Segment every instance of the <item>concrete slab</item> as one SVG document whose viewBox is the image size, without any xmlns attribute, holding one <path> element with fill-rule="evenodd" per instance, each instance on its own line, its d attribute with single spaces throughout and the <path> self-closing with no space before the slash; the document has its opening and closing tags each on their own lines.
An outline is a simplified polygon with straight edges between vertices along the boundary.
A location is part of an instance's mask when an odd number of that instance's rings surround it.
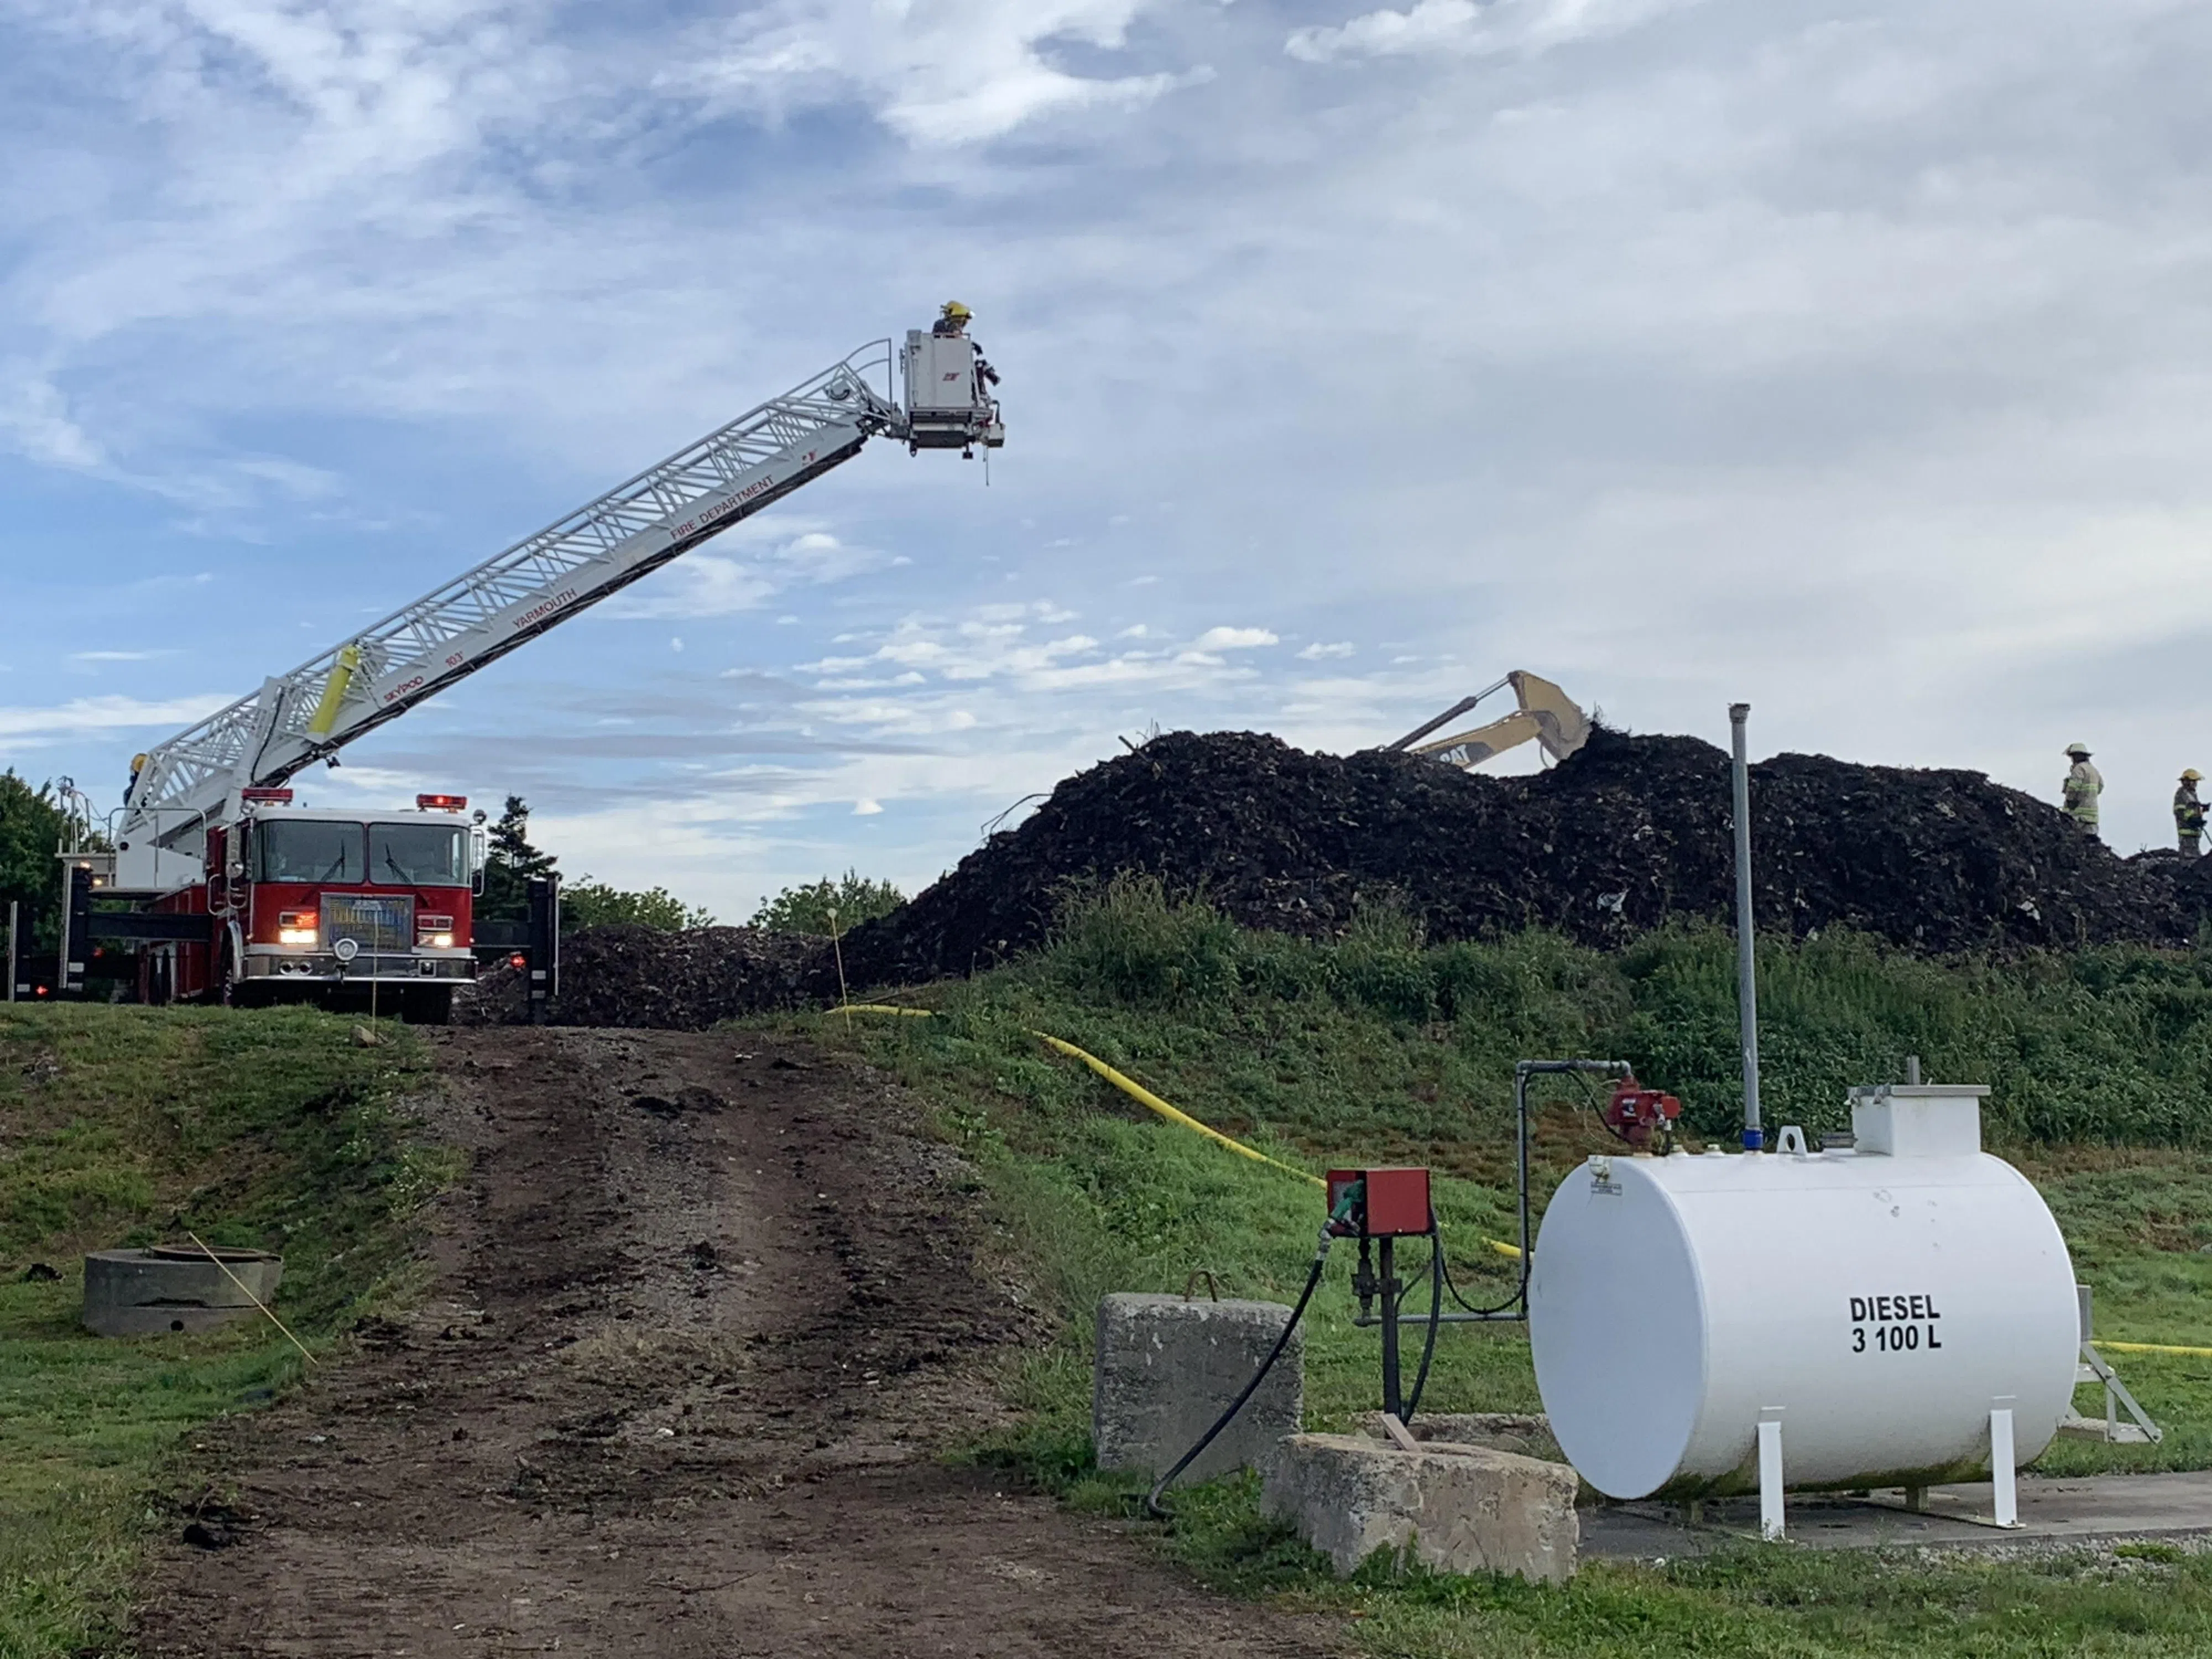
<svg viewBox="0 0 2212 1659">
<path fill-rule="evenodd" d="M 1998 1553 L 2025 1547 L 2041 1550 L 2136 1540 L 2212 1538 L 2212 1472 L 2069 1478 L 2022 1476 L 2018 1482 L 2020 1528 L 2000 1530 L 1972 1519 L 1990 1513 L 1991 1488 L 1988 1483 L 1932 1489 L 1923 1514 L 1905 1510 L 1901 1492 L 1878 1493 L 1869 1499 L 1844 1494 L 1791 1493 L 1786 1508 L 1789 1539 L 1797 1545 L 1828 1548 L 1930 1547 Z M 1682 1504 L 1648 1503 L 1596 1505 L 1583 1510 L 1581 1548 L 1585 1558 L 1646 1559 L 1701 1553 L 1758 1537 L 1758 1500 L 1749 1497 L 1706 1504 L 1700 1525 L 1687 1526 Z"/>
<path fill-rule="evenodd" d="M 1471 1444 L 1440 1442 L 1414 1451 L 1357 1436 L 1303 1434 L 1286 1437 L 1267 1473 L 1261 1502 L 1265 1514 L 1291 1522 L 1314 1548 L 1329 1556 L 1339 1575 L 1348 1575 L 1377 1551 L 1441 1571 L 1513 1573 L 1536 1583 L 1562 1583 L 1573 1575 L 1577 1563 L 1577 1478 L 1567 1466 Z"/>
</svg>

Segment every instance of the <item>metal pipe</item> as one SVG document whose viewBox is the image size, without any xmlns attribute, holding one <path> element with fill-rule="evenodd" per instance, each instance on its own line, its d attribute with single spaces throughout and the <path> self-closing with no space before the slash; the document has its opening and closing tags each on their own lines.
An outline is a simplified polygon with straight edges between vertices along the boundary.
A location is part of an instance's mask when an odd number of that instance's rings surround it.
<svg viewBox="0 0 2212 1659">
<path fill-rule="evenodd" d="M 1510 684 L 1510 675 L 1464 699 L 1386 747 L 1389 750 L 1402 750 L 1450 720 L 1471 710 L 1483 699 Z"/>
<path fill-rule="evenodd" d="M 1517 1322 L 1523 1316 L 1514 1314 L 1448 1311 L 1437 1316 L 1438 1324 Z M 1413 1326 L 1425 1328 L 1431 1322 L 1427 1312 L 1400 1313 L 1395 1322 L 1400 1327 Z M 1385 1322 L 1378 1314 L 1354 1317 L 1352 1322 L 1356 1328 L 1364 1328 L 1380 1326 Z"/>
<path fill-rule="evenodd" d="M 1398 1328 L 1404 1322 L 1400 1316 L 1400 1294 L 1402 1285 L 1395 1273 L 1395 1238 L 1386 1234 L 1379 1240 L 1382 1315 L 1377 1322 L 1383 1327 L 1382 1361 L 1384 1411 L 1403 1421 L 1404 1413 L 1401 1385 Z"/>
<path fill-rule="evenodd" d="M 72 943 L 70 925 L 74 866 L 64 860 L 60 863 L 61 880 L 54 994 L 57 1000 L 66 1000 L 70 988 L 70 955 Z"/>
<path fill-rule="evenodd" d="M 1737 911 L 1739 1001 L 1741 1042 L 1744 1104 L 1742 1145 L 1749 1152 L 1761 1150 L 1763 1144 L 1760 1113 L 1755 970 L 1755 933 L 1753 918 L 1746 725 L 1749 710 L 1748 703 L 1734 703 L 1729 708 L 1732 731 L 1733 811 Z"/>
<path fill-rule="evenodd" d="M 1498 1309 L 1450 1317 L 1453 1322 L 1476 1322 L 1492 1320 L 1514 1321 L 1525 1318 L 1533 1257 L 1530 1186 L 1531 1139 L 1528 1097 L 1528 1081 L 1534 1076 L 1578 1073 L 1627 1076 L 1632 1070 L 1626 1061 L 1612 1060 L 1563 1060 L 1516 1061 L 1515 1074 L 1515 1103 L 1516 1123 L 1516 1176 L 1520 1259 L 1520 1270 L 1515 1296 Z"/>
</svg>

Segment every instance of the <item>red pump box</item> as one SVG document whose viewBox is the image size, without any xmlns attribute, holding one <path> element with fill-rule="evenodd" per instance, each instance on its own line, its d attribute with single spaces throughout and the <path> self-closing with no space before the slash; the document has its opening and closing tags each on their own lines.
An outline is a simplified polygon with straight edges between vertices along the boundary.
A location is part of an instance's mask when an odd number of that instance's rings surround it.
<svg viewBox="0 0 2212 1659">
<path fill-rule="evenodd" d="M 1327 1176 L 1329 1212 L 1334 1215 L 1345 1188 L 1356 1182 L 1365 1182 L 1365 1201 L 1349 1218 L 1355 1236 L 1370 1237 L 1426 1236 L 1431 1229 L 1430 1170 L 1416 1167 L 1393 1167 L 1365 1170 L 1331 1170 Z"/>
</svg>

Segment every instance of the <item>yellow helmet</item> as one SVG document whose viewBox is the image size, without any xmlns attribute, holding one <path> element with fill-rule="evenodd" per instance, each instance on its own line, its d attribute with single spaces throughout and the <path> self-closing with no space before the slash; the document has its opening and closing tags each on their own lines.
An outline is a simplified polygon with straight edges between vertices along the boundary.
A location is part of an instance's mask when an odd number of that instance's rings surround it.
<svg viewBox="0 0 2212 1659">
<path fill-rule="evenodd" d="M 965 321 L 972 319 L 972 313 L 969 307 L 957 301 L 945 302 L 942 308 L 942 315 L 946 318 Z"/>
<path fill-rule="evenodd" d="M 2192 782 L 2201 781 L 2203 775 L 2196 769 L 2191 768 L 2184 770 L 2180 775 L 2180 781 Z"/>
</svg>

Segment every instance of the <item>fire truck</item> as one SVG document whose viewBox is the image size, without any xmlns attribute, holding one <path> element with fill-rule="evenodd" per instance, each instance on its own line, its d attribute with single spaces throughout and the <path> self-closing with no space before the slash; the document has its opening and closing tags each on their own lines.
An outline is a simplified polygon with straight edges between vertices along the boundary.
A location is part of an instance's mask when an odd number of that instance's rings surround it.
<svg viewBox="0 0 2212 1659">
<path fill-rule="evenodd" d="M 499 934 L 472 915 L 485 865 L 484 815 L 459 794 L 419 794 L 413 810 L 366 813 L 298 804 L 289 781 L 362 737 L 850 459 L 873 437 L 970 457 L 1005 443 L 994 371 L 966 331 L 966 309 L 950 305 L 936 327 L 874 343 L 763 404 L 137 757 L 105 848 L 66 848 L 60 988 L 81 993 L 95 940 L 126 941 L 138 947 L 138 993 L 149 1002 L 191 999 L 244 1005 L 287 1000 L 386 1008 L 408 1018 L 441 1024 L 486 944 L 521 945 L 536 999 L 549 993 L 557 947 L 557 891 L 532 891 L 532 920 L 519 936 Z"/>
</svg>

